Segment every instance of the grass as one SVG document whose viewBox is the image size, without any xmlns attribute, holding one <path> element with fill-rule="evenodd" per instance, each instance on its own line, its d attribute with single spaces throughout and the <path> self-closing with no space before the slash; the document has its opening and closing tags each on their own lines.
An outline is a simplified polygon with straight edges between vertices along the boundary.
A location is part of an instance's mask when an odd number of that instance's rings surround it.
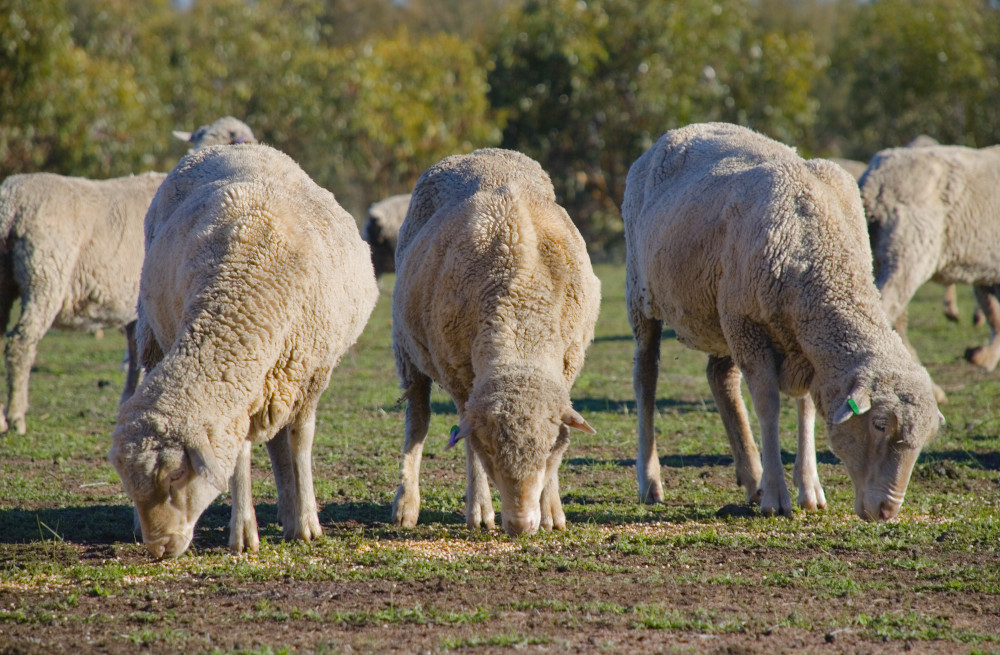
<svg viewBox="0 0 1000 655">
<path fill-rule="evenodd" d="M 403 417 L 391 356 L 390 279 L 383 279 L 380 302 L 357 346 L 343 358 L 320 405 L 313 467 L 325 536 L 311 544 L 282 542 L 276 521 L 275 490 L 265 449 L 254 450 L 254 491 L 262 539 L 260 553 L 234 556 L 226 552 L 229 506 L 225 494 L 201 518 L 191 552 L 173 561 L 150 561 L 131 530 L 131 507 L 106 456 L 124 374 L 119 368 L 125 340 L 111 331 L 103 338 L 53 331 L 42 341 L 32 377 L 28 435 L 0 435 L 0 645 L 28 640 L 32 627 L 44 627 L 48 646 L 74 644 L 81 634 L 94 635 L 110 653 L 144 647 L 161 651 L 239 653 L 382 651 L 392 644 L 439 651 L 530 649 L 649 650 L 645 635 L 656 633 L 664 650 L 681 649 L 694 634 L 737 649 L 765 637 L 790 647 L 862 650 L 919 642 L 930 652 L 998 652 L 1000 627 L 1000 411 L 1000 373 L 983 373 L 960 360 L 965 347 L 986 341 L 987 329 L 947 323 L 939 310 L 941 287 L 925 286 L 911 305 L 910 338 L 950 400 L 942 409 L 948 422 L 917 463 L 899 520 L 866 524 L 853 515 L 853 486 L 818 429 L 819 467 L 830 508 L 821 513 L 796 512 L 792 519 L 762 519 L 742 506 L 725 437 L 704 376 L 705 357 L 665 338 L 655 418 L 664 480 L 664 503 L 650 507 L 635 502 L 635 408 L 631 379 L 632 342 L 624 310 L 624 269 L 602 265 L 603 303 L 596 338 L 573 392 L 574 404 L 599 433 L 575 435 L 560 472 L 568 530 L 515 539 L 466 529 L 464 522 L 464 462 L 460 452 L 445 450 L 448 430 L 457 420 L 452 402 L 437 388 L 422 472 L 422 513 L 418 527 L 404 530 L 386 523 L 398 476 Z M 786 400 L 782 410 L 783 455 L 790 485 L 794 454 L 795 408 Z M 972 315 L 971 290 L 963 289 L 963 312 Z"/>
</svg>

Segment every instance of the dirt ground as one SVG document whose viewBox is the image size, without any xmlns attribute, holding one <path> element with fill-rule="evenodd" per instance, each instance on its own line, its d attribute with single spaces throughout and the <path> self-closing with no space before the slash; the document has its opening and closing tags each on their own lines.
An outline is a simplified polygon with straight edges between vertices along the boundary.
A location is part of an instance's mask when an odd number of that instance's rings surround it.
<svg viewBox="0 0 1000 655">
<path fill-rule="evenodd" d="M 510 567 L 469 576 L 464 584 L 441 578 L 410 581 L 307 582 L 288 580 L 253 582 L 211 576 L 133 585 L 125 594 L 78 594 L 67 604 L 65 589 L 0 593 L 0 605 L 3 609 L 49 607 L 61 618 L 49 624 L 0 622 L 0 653 L 101 653 L 233 651 L 246 652 L 315 651 L 353 653 L 435 653 L 451 642 L 460 651 L 509 652 L 512 645 L 486 639 L 498 635 L 523 635 L 529 643 L 514 644 L 523 652 L 704 653 L 964 653 L 963 645 L 948 641 L 873 641 L 860 626 L 829 631 L 789 626 L 788 616 L 816 622 L 862 613 L 873 615 L 891 610 L 945 618 L 953 628 L 980 634 L 1000 634 L 1000 599 L 989 594 L 909 593 L 915 573 L 880 567 L 866 573 L 878 579 L 877 590 L 854 593 L 843 598 L 820 600 L 804 589 L 746 584 L 700 584 L 697 579 L 749 570 L 760 560 L 780 562 L 784 554 L 773 549 L 685 548 L 684 564 L 642 556 L 607 553 L 601 563 L 636 571 L 631 575 L 552 570 L 543 571 L 511 561 Z M 755 617 L 742 632 L 706 634 L 698 631 L 636 628 L 636 616 L 601 609 L 607 606 L 630 607 L 659 602 L 685 616 L 709 615 L 716 625 Z M 489 615 L 484 621 L 444 625 L 407 621 L 351 620 L 395 608 L 460 613 L 485 608 Z M 114 557 L 122 564 L 149 562 L 140 546 L 93 545 L 75 549 L 82 564 Z M 690 569 L 685 584 L 649 585 L 649 567 L 683 566 Z M 957 567 L 978 566 L 977 556 L 956 554 L 952 563 Z M 290 609 L 313 610 L 315 615 L 293 617 Z M 560 610 L 566 606 L 595 608 L 586 612 Z M 156 634 L 143 639 L 141 630 L 145 625 Z M 830 556 L 818 548 L 817 556 Z"/>
</svg>

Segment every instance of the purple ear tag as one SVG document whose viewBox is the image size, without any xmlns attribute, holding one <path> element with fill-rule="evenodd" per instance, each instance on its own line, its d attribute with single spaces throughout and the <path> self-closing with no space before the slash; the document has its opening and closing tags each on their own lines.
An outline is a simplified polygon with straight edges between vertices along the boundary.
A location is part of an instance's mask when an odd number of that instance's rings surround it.
<svg viewBox="0 0 1000 655">
<path fill-rule="evenodd" d="M 453 447 L 457 444 L 459 431 L 459 426 L 453 425 L 450 432 L 449 442 L 447 448 L 445 449 L 449 449 Z"/>
</svg>

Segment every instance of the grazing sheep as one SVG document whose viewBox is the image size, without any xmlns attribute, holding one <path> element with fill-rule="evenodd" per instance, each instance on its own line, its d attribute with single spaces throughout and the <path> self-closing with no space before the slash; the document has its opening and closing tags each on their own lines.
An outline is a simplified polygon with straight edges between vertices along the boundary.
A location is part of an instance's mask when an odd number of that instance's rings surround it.
<svg viewBox="0 0 1000 655">
<path fill-rule="evenodd" d="M 401 481 L 392 507 L 395 524 L 415 526 L 420 506 L 419 465 L 429 422 L 431 381 L 436 381 L 453 397 L 460 417 L 449 444 L 466 437 L 467 485 L 466 521 L 470 527 L 494 527 L 494 512 L 487 477 L 497 486 L 501 497 L 503 526 L 510 535 L 566 526 L 558 490 L 558 467 L 569 440 L 568 427 L 594 433 L 593 428 L 571 406 L 569 391 L 583 363 L 585 351 L 592 339 L 600 302 L 600 289 L 581 236 L 562 207 L 556 203 L 550 179 L 537 162 L 518 152 L 485 148 L 469 155 L 448 157 L 426 171 L 418 181 L 396 251 L 397 274 L 393 298 L 393 343 L 397 370 L 407 404 Z"/>
<path fill-rule="evenodd" d="M 648 503 L 663 500 L 653 432 L 653 414 L 662 322 L 672 326 L 682 344 L 709 354 L 707 376 L 736 460 L 737 478 L 751 502 L 759 498 L 763 515 L 792 513 L 781 460 L 778 419 L 781 392 L 796 398 L 799 420 L 799 445 L 794 472 L 802 508 L 826 506 L 816 470 L 813 423 L 816 406 L 825 417 L 831 448 L 843 460 L 855 485 L 855 511 L 865 519 L 890 519 L 898 513 L 919 450 L 937 432 L 939 416 L 927 372 L 913 360 L 885 318 L 872 278 L 872 261 L 857 184 L 842 168 L 826 160 L 803 161 L 792 149 L 745 128 L 722 123 L 696 124 L 669 132 L 635 162 L 628 173 L 623 208 L 627 253 L 627 308 L 636 342 L 634 369 L 639 439 L 637 470 L 640 497 Z M 745 375 L 762 433 L 763 473 L 738 385 Z"/>
<path fill-rule="evenodd" d="M 20 434 L 26 433 L 29 377 L 39 341 L 51 327 L 88 331 L 123 326 L 134 320 L 142 260 L 142 217 L 166 174 L 154 173 L 104 180 L 95 180 L 42 173 L 9 176 L 0 186 L 0 326 L 7 327 L 15 299 L 21 298 L 21 315 L 7 336 L 6 359 L 8 393 L 4 416 L 0 416 L 0 431 L 10 427 Z M 128 377 L 123 396 L 131 395 L 138 373 L 134 351 L 130 352 Z"/>
<path fill-rule="evenodd" d="M 988 346 L 967 349 L 966 356 L 969 361 L 989 371 L 994 369 L 1000 359 L 1000 261 L 994 248 L 1000 237 L 1000 146 L 976 149 L 959 146 L 928 146 L 887 149 L 877 153 L 861 182 L 861 193 L 868 219 L 875 261 L 876 283 L 881 292 L 885 310 L 906 344 L 906 308 L 915 291 L 929 279 L 944 284 L 973 283 L 978 303 L 991 328 L 991 340 Z"/>
<path fill-rule="evenodd" d="M 412 194 L 400 194 L 391 196 L 373 204 L 369 207 L 366 219 L 361 230 L 362 238 L 370 245 L 376 277 L 388 273 L 395 272 L 395 265 L 394 256 L 400 228 L 406 215 L 410 200 Z"/>
<path fill-rule="evenodd" d="M 179 139 L 191 143 L 191 151 L 215 145 L 238 144 L 244 143 L 256 144 L 257 140 L 250 127 L 242 121 L 231 116 L 227 116 L 218 119 L 211 124 L 202 126 L 193 132 L 174 130 L 173 135 Z"/>
<path fill-rule="evenodd" d="M 164 182 L 151 205 L 145 223 L 146 258 L 142 269 L 136 338 L 147 374 L 132 397 L 121 404 L 110 457 L 138 511 L 144 542 L 154 557 L 179 555 L 189 546 L 198 517 L 232 478 L 233 507 L 229 545 L 233 550 L 256 549 L 259 543 L 250 492 L 250 455 L 252 443 L 267 442 L 278 490 L 278 511 L 285 538 L 309 540 L 321 534 L 312 482 L 311 455 L 317 403 L 341 354 L 357 339 L 374 306 L 378 293 L 366 245 L 360 239 L 354 219 L 338 205 L 332 194 L 316 185 L 289 157 L 263 144 L 211 147 L 185 157 Z"/>
</svg>

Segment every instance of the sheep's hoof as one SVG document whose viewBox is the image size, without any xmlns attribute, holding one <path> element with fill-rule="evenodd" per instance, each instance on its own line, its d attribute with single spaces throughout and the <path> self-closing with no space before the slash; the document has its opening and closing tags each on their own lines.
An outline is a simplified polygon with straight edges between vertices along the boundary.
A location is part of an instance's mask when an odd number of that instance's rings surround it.
<svg viewBox="0 0 1000 655">
<path fill-rule="evenodd" d="M 640 501 L 646 504 L 657 504 L 663 502 L 663 495 L 662 484 L 659 480 L 655 480 L 643 485 L 640 480 L 640 494 L 639 492 Z M 645 488 L 643 493 L 643 486 Z"/>
<path fill-rule="evenodd" d="M 10 417 L 9 420 L 10 427 L 14 429 L 17 434 L 22 435 L 26 434 L 26 421 L 24 416 L 18 416 L 14 417 Z"/>
<path fill-rule="evenodd" d="M 401 484 L 392 505 L 392 509 L 393 523 L 398 526 L 405 527 L 412 527 L 416 526 L 419 514 L 420 502 L 419 494 L 413 495 L 405 493 Z"/>
<path fill-rule="evenodd" d="M 982 368 L 988 372 L 993 370 L 997 365 L 997 358 L 991 354 L 987 348 L 980 346 L 976 347 L 967 348 L 965 352 L 965 357 L 969 362 Z"/>
<path fill-rule="evenodd" d="M 769 517 L 779 515 L 790 518 L 792 515 L 792 505 L 790 495 L 786 488 L 774 493 L 765 493 L 761 500 L 760 511 L 762 516 Z"/>
</svg>

